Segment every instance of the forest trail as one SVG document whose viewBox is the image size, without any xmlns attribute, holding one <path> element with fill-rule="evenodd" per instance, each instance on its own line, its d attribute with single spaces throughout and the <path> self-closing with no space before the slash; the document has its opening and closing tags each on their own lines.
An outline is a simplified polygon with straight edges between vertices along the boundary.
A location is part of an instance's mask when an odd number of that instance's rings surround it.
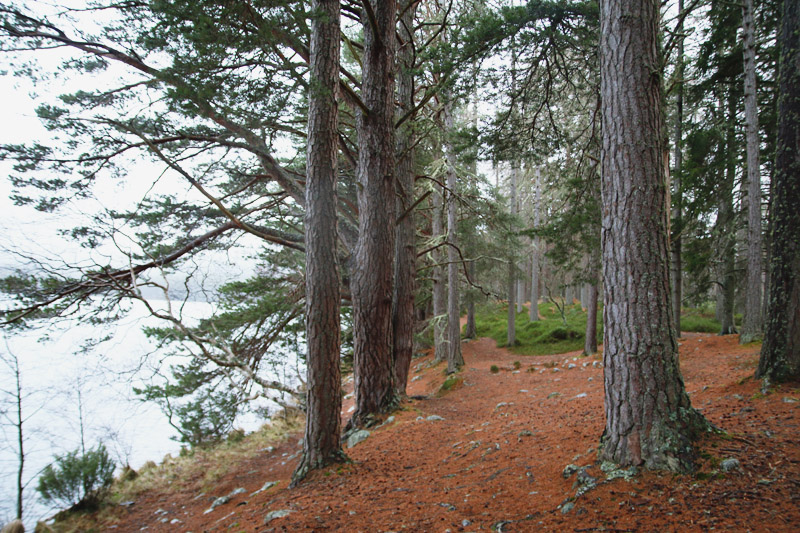
<svg viewBox="0 0 800 533">
<path fill-rule="evenodd" d="M 603 427 L 603 379 L 600 357 L 580 357 L 579 353 L 530 357 L 511 354 L 487 338 L 463 343 L 463 383 L 440 397 L 436 394 L 445 378 L 443 364 L 430 368 L 431 355 L 413 360 L 408 394 L 421 399 L 409 400 L 384 427 L 373 429 L 368 439 L 346 451 L 354 462 L 316 474 L 298 489 L 286 488 L 298 457 L 300 434 L 293 435 L 273 451 L 265 451 L 239 464 L 226 465 L 228 471 L 214 487 L 176 486 L 171 494 L 144 493 L 131 505 L 119 508 L 98 525 L 101 529 L 121 532 L 232 531 L 417 531 L 421 532 L 502 531 L 796 531 L 800 518 L 800 389 L 784 386 L 763 397 L 752 375 L 758 359 L 758 346 L 738 346 L 738 337 L 685 333 L 680 348 L 683 375 L 693 403 L 714 424 L 728 432 L 728 436 L 712 436 L 702 443 L 699 474 L 689 475 L 641 473 L 629 480 L 620 478 L 609 481 L 596 463 L 596 450 Z M 208 512 L 213 500 L 241 487 L 246 491 Z M 595 478 L 597 487 L 577 497 L 576 478 L 587 480 Z M 589 468 L 566 479 L 563 474 L 568 463 Z M 740 466 L 724 473 L 721 466 L 726 459 L 737 459 Z M 251 496 L 268 481 L 277 481 L 278 485 Z M 353 401 L 346 397 L 343 411 L 345 416 Z M 277 516 L 265 524 L 266 516 Z"/>
</svg>

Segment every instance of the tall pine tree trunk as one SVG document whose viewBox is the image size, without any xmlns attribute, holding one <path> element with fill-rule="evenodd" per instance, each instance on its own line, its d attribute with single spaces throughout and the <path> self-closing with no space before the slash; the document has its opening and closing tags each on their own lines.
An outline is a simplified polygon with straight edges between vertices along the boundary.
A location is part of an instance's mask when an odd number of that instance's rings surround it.
<svg viewBox="0 0 800 533">
<path fill-rule="evenodd" d="M 775 174 L 771 215 L 772 225 L 770 288 L 764 340 L 756 376 L 772 382 L 795 380 L 800 380 L 800 7 L 795 0 L 785 0 L 779 44 L 780 50 L 778 131 Z"/>
<path fill-rule="evenodd" d="M 530 321 L 539 321 L 538 306 L 538 302 L 540 298 L 540 292 L 539 288 L 541 267 L 540 263 L 541 245 L 541 240 L 537 235 L 533 240 L 532 266 L 531 275 L 531 285 L 529 317 Z M 533 214 L 533 226 L 536 230 L 540 225 L 541 201 L 541 169 L 537 166 L 535 170 L 535 184 Z"/>
<path fill-rule="evenodd" d="M 748 214 L 747 280 L 745 288 L 745 298 L 744 313 L 740 339 L 740 343 L 747 343 L 760 338 L 762 333 L 762 308 L 761 304 L 763 267 L 762 254 L 761 191 L 758 127 L 758 115 L 756 93 L 756 82 L 754 21 L 752 0 L 743 0 L 744 72 L 745 119 L 747 154 Z"/>
<path fill-rule="evenodd" d="M 676 92 L 676 113 L 675 122 L 673 190 L 672 194 L 673 210 L 671 249 L 672 287 L 672 313 L 677 337 L 681 334 L 682 277 L 682 268 L 683 194 L 681 180 L 682 165 L 683 107 L 684 45 L 684 24 L 682 18 L 678 28 L 678 55 L 676 71 L 677 84 L 675 88 Z M 682 16 L 684 9 L 684 0 L 679 0 L 678 5 L 679 16 Z"/>
<path fill-rule="evenodd" d="M 508 310 L 507 333 L 507 346 L 511 347 L 516 344 L 515 325 L 515 319 L 516 315 L 515 311 L 516 289 L 516 269 L 514 260 L 515 254 L 515 250 L 509 250 L 508 289 Z M 510 212 L 514 217 L 517 213 L 517 193 L 518 167 L 518 162 L 512 161 L 510 191 Z M 512 232 L 515 227 L 512 226 Z"/>
<path fill-rule="evenodd" d="M 604 362 L 606 423 L 600 458 L 622 465 L 643 465 L 648 468 L 686 471 L 692 467 L 692 442 L 706 426 L 704 418 L 692 408 L 679 369 L 670 301 L 667 186 L 663 158 L 664 139 L 660 69 L 662 65 L 659 41 L 660 2 L 656 0 L 606 0 L 601 3 L 601 29 L 602 167 L 604 315 L 605 335 Z"/>
<path fill-rule="evenodd" d="M 357 112 L 357 133 L 359 151 L 356 172 L 358 181 L 359 235 L 355 252 L 355 262 L 352 284 L 354 335 L 354 365 L 356 408 L 349 425 L 354 428 L 371 422 L 371 415 L 389 410 L 395 399 L 392 347 L 392 310 L 396 209 L 395 187 L 394 88 L 396 33 L 395 21 L 397 13 L 396 0 L 370 0 L 363 11 L 364 44 L 362 78 L 362 98 L 368 110 Z"/>
<path fill-rule="evenodd" d="M 313 0 L 312 5 L 310 52 L 310 82 L 305 210 L 306 282 L 305 297 L 307 356 L 307 415 L 302 457 L 291 482 L 295 485 L 312 470 L 347 459 L 341 449 L 340 340 L 340 296 L 337 242 L 336 186 L 338 149 L 338 107 L 340 16 L 339 0 Z"/>
<path fill-rule="evenodd" d="M 473 297 L 468 299 L 467 306 L 467 320 L 465 328 L 465 338 L 472 339 L 477 338 L 477 332 L 475 312 L 475 302 Z M 469 277 L 471 280 L 475 280 L 476 270 L 474 261 L 469 261 L 467 268 L 469 273 Z"/>
<path fill-rule="evenodd" d="M 720 335 L 733 334 L 737 333 L 734 322 L 734 310 L 736 281 L 735 268 L 735 235 L 733 197 L 733 193 L 735 177 L 735 133 L 734 129 L 735 117 L 735 99 L 729 94 L 726 128 L 726 142 L 724 175 L 720 181 L 718 210 L 718 214 L 715 226 L 715 233 L 718 240 L 717 282 L 718 286 L 717 309 L 717 316 L 721 324 Z"/>
<path fill-rule="evenodd" d="M 445 145 L 447 165 L 447 240 L 449 244 L 448 249 L 448 298 L 447 373 L 453 373 L 459 370 L 464 363 L 461 350 L 458 276 L 459 258 L 456 248 L 457 244 L 457 208 L 455 191 L 456 187 L 456 159 L 454 149 L 449 137 L 454 131 L 454 123 L 452 109 L 452 105 L 449 101 L 445 104 L 444 113 L 446 141 Z"/>
<path fill-rule="evenodd" d="M 446 285 L 444 269 L 441 265 L 444 261 L 444 254 L 440 246 L 432 252 L 434 262 L 433 275 L 433 310 L 434 360 L 438 362 L 446 360 L 447 356 L 446 349 L 446 316 L 447 310 Z M 437 239 L 444 239 L 444 198 L 441 187 L 434 182 L 432 198 L 433 207 L 432 220 L 432 238 Z"/>
<path fill-rule="evenodd" d="M 397 226 L 395 250 L 395 289 L 393 301 L 393 348 L 396 392 L 401 396 L 405 395 L 410 364 L 412 358 L 415 327 L 414 310 L 416 267 L 415 234 L 414 216 L 408 211 L 414 203 L 414 161 L 412 120 L 407 120 L 397 134 L 397 202 L 398 216 L 404 216 Z M 413 35 L 414 19 L 417 4 L 412 0 L 411 5 L 406 6 L 398 25 L 398 35 L 402 41 L 398 48 L 397 59 L 398 82 L 397 86 L 398 114 L 402 117 L 414 107 L 414 77 L 413 73 L 414 51 Z"/>
</svg>

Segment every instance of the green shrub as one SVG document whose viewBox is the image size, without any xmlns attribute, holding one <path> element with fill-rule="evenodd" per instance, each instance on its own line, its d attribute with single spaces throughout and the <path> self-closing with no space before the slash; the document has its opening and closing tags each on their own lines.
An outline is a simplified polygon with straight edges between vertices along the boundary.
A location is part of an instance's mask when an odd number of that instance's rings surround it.
<svg viewBox="0 0 800 533">
<path fill-rule="evenodd" d="M 101 442 L 96 449 L 91 449 L 82 454 L 79 449 L 54 458 L 54 462 L 45 468 L 39 478 L 37 489 L 44 501 L 64 507 L 80 506 L 87 508 L 96 507 L 99 502 L 99 490 L 109 486 L 113 480 L 113 474 L 116 466 L 105 447 Z"/>
<path fill-rule="evenodd" d="M 495 374 L 499 372 L 499 367 L 496 365 L 491 365 L 490 370 L 490 372 Z"/>
</svg>

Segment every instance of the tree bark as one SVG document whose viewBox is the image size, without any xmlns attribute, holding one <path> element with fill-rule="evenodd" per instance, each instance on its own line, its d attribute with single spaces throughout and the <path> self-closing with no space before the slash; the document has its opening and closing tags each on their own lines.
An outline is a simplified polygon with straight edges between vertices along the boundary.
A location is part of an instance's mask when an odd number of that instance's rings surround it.
<svg viewBox="0 0 800 533">
<path fill-rule="evenodd" d="M 735 272 L 735 234 L 733 198 L 733 193 L 735 177 L 735 133 L 734 129 L 735 119 L 735 99 L 729 94 L 726 127 L 726 143 L 724 175 L 720 181 L 718 210 L 718 214 L 715 226 L 715 232 L 718 240 L 717 281 L 718 285 L 717 316 L 721 324 L 720 335 L 733 334 L 737 333 L 734 322 L 734 312 L 736 277 Z"/>
<path fill-rule="evenodd" d="M 601 263 L 602 250 L 597 248 L 590 253 L 588 260 L 588 267 L 591 273 L 591 278 L 589 282 L 584 284 L 587 293 L 586 300 L 587 322 L 585 332 L 585 336 L 584 355 L 590 355 L 598 352 L 597 337 L 597 326 L 598 296 L 600 279 L 599 278 Z"/>
<path fill-rule="evenodd" d="M 395 404 L 392 346 L 392 309 L 396 213 L 395 206 L 394 108 L 396 28 L 395 21 L 397 12 L 395 0 L 370 0 L 371 10 L 363 9 L 364 44 L 362 78 L 362 98 L 367 110 L 357 112 L 357 134 L 359 150 L 356 172 L 358 181 L 359 237 L 356 246 L 352 290 L 354 333 L 354 372 L 356 408 L 348 426 L 357 427 L 370 423 L 373 414 L 387 411 Z"/>
<path fill-rule="evenodd" d="M 302 458 L 293 475 L 292 484 L 297 484 L 312 470 L 346 460 L 340 444 L 341 435 L 340 320 L 340 295 L 337 244 L 336 182 L 338 173 L 338 111 L 340 8 L 338 0 L 313 0 L 312 5 L 310 52 L 310 78 L 306 188 L 305 193 L 305 235 L 306 257 L 305 301 L 307 352 L 307 403 L 306 424 Z"/>
<path fill-rule="evenodd" d="M 477 332 L 475 310 L 475 303 L 474 298 L 469 298 L 467 304 L 467 320 L 465 328 L 465 338 L 472 339 L 477 338 Z M 475 265 L 474 261 L 470 261 L 467 268 L 468 268 L 469 276 L 471 280 L 475 280 Z"/>
<path fill-rule="evenodd" d="M 541 265 L 540 267 L 541 240 L 537 235 L 533 240 L 532 266 L 531 275 L 531 285 L 529 317 L 530 321 L 539 321 L 538 306 L 538 302 L 540 298 L 540 277 Z M 535 185 L 533 215 L 533 224 L 534 230 L 540 226 L 541 200 L 541 169 L 537 166 L 535 170 Z"/>
<path fill-rule="evenodd" d="M 663 157 L 665 142 L 663 126 L 661 75 L 662 62 L 659 44 L 659 2 L 655 0 L 606 0 L 601 3 L 601 29 L 602 165 L 604 315 L 605 335 L 604 361 L 606 422 L 600 458 L 622 465 L 644 465 L 647 469 L 690 470 L 693 464 L 692 441 L 708 426 L 702 416 L 692 408 L 680 371 L 670 303 L 667 187 Z"/>
<path fill-rule="evenodd" d="M 446 351 L 445 336 L 446 331 L 445 324 L 445 319 L 447 311 L 446 294 L 446 287 L 444 270 L 442 266 L 444 255 L 440 247 L 433 251 L 434 266 L 433 271 L 433 292 L 432 296 L 433 306 L 434 362 L 440 362 L 446 360 L 447 355 Z M 432 220 L 432 238 L 437 239 L 444 239 L 444 223 L 443 219 L 444 199 L 441 188 L 438 184 L 434 183 L 432 198 L 433 207 Z"/>
<path fill-rule="evenodd" d="M 587 322 L 585 330 L 585 336 L 584 355 L 591 355 L 598 352 L 597 337 L 597 323 L 598 301 L 598 281 L 595 276 L 594 282 L 587 284 L 588 289 L 587 302 Z"/>
<path fill-rule="evenodd" d="M 760 338 L 762 334 L 762 283 L 763 267 L 760 162 L 759 157 L 758 114 L 756 93 L 755 36 L 752 0 L 744 0 L 742 6 L 743 13 L 744 61 L 744 78 L 745 114 L 747 157 L 748 211 L 747 284 L 746 282 L 744 312 L 740 338 L 740 343 L 746 343 Z"/>
<path fill-rule="evenodd" d="M 515 326 L 516 274 L 516 269 L 514 259 L 514 250 L 509 250 L 508 309 L 507 336 L 507 346 L 511 347 L 516 344 Z M 510 211 L 513 217 L 517 214 L 517 196 L 518 162 L 512 161 L 510 191 Z M 512 220 L 512 232 L 514 229 Z"/>
<path fill-rule="evenodd" d="M 445 145 L 447 164 L 447 239 L 449 244 L 448 249 L 448 315 L 447 370 L 448 374 L 456 372 L 463 366 L 464 362 L 461 350 L 460 329 L 459 294 L 459 256 L 456 249 L 457 244 L 457 208 L 455 191 L 456 185 L 456 157 L 452 143 L 448 137 L 454 132 L 454 122 L 452 110 L 452 104 L 448 101 L 444 107 L 445 134 L 447 138 Z"/>
<path fill-rule="evenodd" d="M 393 345 L 395 380 L 395 388 L 398 395 L 405 396 L 409 370 L 412 357 L 415 327 L 414 310 L 416 267 L 415 232 L 414 218 L 411 213 L 407 213 L 397 226 L 395 250 L 395 288 L 393 302 Z M 397 54 L 398 85 L 397 83 L 398 116 L 402 117 L 414 107 L 414 80 L 413 67 L 414 57 L 413 28 L 417 3 L 412 0 L 411 4 L 407 5 L 399 22 L 397 33 L 401 41 Z M 397 133 L 397 209 L 399 214 L 406 213 L 414 203 L 414 177 L 413 120 L 407 120 Z"/>
<path fill-rule="evenodd" d="M 676 80 L 676 107 L 674 149 L 674 165 L 672 194 L 673 210 L 671 229 L 671 235 L 672 301 L 673 319 L 677 337 L 681 335 L 682 278 L 682 267 L 683 195 L 681 180 L 682 165 L 683 105 L 684 50 L 684 24 L 682 18 L 678 28 Z M 680 17 L 684 10 L 684 0 L 678 0 L 678 12 Z"/>
<path fill-rule="evenodd" d="M 780 50 L 778 131 L 775 172 L 771 215 L 772 225 L 770 288 L 764 340 L 756 376 L 772 382 L 800 380 L 800 207 L 800 114 L 800 7 L 795 0 L 784 0 L 782 26 L 779 41 Z"/>
</svg>

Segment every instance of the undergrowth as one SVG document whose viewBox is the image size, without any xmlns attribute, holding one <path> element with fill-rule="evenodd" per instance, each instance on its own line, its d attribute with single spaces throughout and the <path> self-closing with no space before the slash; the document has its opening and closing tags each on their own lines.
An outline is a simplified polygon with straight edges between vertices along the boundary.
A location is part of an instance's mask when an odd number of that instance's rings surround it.
<svg viewBox="0 0 800 533">
<path fill-rule="evenodd" d="M 304 422 L 303 413 L 299 411 L 291 411 L 275 417 L 256 432 L 243 436 L 236 429 L 228 440 L 210 448 L 183 450 L 178 457 L 166 456 L 160 465 L 148 460 L 136 473 L 127 467 L 106 491 L 99 511 L 94 514 L 70 513 L 60 513 L 51 530 L 61 533 L 94 531 L 98 523 L 102 523 L 117 512 L 120 503 L 136 500 L 139 495 L 149 492 L 168 494 L 185 490 L 192 490 L 200 493 L 212 490 L 217 482 L 231 469 L 235 468 L 237 463 L 261 453 L 270 446 L 276 446 L 290 435 L 302 428 Z"/>
<path fill-rule="evenodd" d="M 530 322 L 527 309 L 516 315 L 516 345 L 510 348 L 511 352 L 523 355 L 543 355 L 563 353 L 582 349 L 584 344 L 584 332 L 586 321 L 586 312 L 577 304 L 565 307 L 566 327 L 560 313 L 554 304 L 547 302 L 539 304 L 540 321 Z M 499 347 L 505 347 L 507 342 L 507 305 L 502 302 L 481 305 L 476 311 L 476 323 L 478 335 L 493 338 Z M 602 341 L 602 313 L 598 312 L 598 340 Z"/>
<path fill-rule="evenodd" d="M 514 353 L 522 355 L 544 355 L 564 353 L 583 349 L 587 313 L 577 304 L 565 306 L 566 327 L 557 306 L 549 302 L 543 302 L 538 305 L 540 321 L 530 322 L 527 308 L 516 315 L 516 345 L 511 347 L 507 346 L 507 331 L 508 309 L 504 302 L 482 304 L 476 311 L 476 323 L 478 336 L 489 337 L 497 342 L 498 347 L 508 347 Z M 685 332 L 695 332 L 718 333 L 722 326 L 715 318 L 713 309 L 701 308 L 683 308 L 680 328 Z M 597 341 L 601 344 L 603 335 L 602 305 L 598 310 Z"/>
</svg>

